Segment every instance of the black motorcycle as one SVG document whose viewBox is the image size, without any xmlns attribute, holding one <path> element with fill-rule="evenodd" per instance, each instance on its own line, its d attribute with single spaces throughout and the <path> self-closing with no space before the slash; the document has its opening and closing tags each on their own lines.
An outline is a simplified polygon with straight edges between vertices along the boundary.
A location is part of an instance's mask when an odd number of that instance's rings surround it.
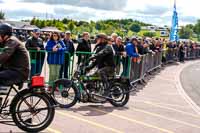
<svg viewBox="0 0 200 133">
<path fill-rule="evenodd" d="M 105 88 L 105 84 L 100 77 L 88 76 L 85 75 L 87 74 L 83 71 L 85 70 L 85 65 L 79 65 L 73 76 L 71 80 L 65 79 L 60 79 L 56 81 L 55 82 L 55 86 L 52 92 L 57 103 L 63 108 L 68 108 L 73 106 L 78 102 L 88 103 L 86 102 L 95 103 L 103 103 L 110 102 L 113 106 L 118 107 L 122 107 L 128 103 L 130 95 L 131 89 L 132 88 L 130 84 L 129 79 L 120 77 L 113 76 L 108 78 L 109 86 L 108 88 Z M 105 90 L 109 88 L 109 93 L 105 97 Z"/>
</svg>

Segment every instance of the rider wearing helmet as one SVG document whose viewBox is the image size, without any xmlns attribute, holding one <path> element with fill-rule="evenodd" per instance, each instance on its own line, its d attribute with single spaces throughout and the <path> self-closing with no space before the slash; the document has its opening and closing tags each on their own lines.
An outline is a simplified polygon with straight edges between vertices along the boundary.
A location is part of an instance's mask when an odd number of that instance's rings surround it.
<svg viewBox="0 0 200 133">
<path fill-rule="evenodd" d="M 28 79 L 29 71 L 29 60 L 27 51 L 25 47 L 16 37 L 12 36 L 12 26 L 8 24 L 4 23 L 1 23 L 0 26 L 0 49 L 1 47 L 0 56 L 0 85 L 11 85 L 16 83 L 20 83 Z"/>
<path fill-rule="evenodd" d="M 106 35 L 104 33 L 98 34 L 96 37 L 97 44 L 95 48 L 95 55 L 91 57 L 90 56 L 90 60 L 93 60 L 90 65 L 86 67 L 86 71 L 88 71 L 97 66 L 98 70 L 92 75 L 99 75 L 104 83 L 106 89 L 105 91 L 105 95 L 107 96 L 109 91 L 108 88 L 109 87 L 108 78 L 110 76 L 114 76 L 115 71 L 114 54 L 113 48 L 109 45 L 108 46 L 107 39 L 108 39 Z"/>
</svg>

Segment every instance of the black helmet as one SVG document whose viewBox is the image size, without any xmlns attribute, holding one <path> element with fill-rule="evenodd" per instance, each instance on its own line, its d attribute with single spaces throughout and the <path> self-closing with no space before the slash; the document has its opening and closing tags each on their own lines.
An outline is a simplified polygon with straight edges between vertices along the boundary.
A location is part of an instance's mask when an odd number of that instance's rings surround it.
<svg viewBox="0 0 200 133">
<path fill-rule="evenodd" d="M 9 24 L 5 23 L 1 23 L 0 26 L 0 35 L 6 36 L 5 35 L 11 36 L 12 34 L 12 26 Z"/>
</svg>

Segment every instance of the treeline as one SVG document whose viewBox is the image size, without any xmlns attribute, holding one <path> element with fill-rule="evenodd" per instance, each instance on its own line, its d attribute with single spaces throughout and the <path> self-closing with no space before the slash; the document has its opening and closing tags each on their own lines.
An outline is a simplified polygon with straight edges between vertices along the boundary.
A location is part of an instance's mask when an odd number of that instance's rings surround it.
<svg viewBox="0 0 200 133">
<path fill-rule="evenodd" d="M 85 21 L 77 21 L 65 18 L 61 20 L 57 19 L 49 20 L 42 20 L 34 18 L 30 21 L 31 25 L 35 25 L 41 28 L 48 26 L 53 26 L 58 28 L 59 30 L 64 31 L 69 30 L 74 34 L 79 34 L 85 31 L 86 31 L 94 35 L 100 32 L 103 32 L 107 34 L 110 34 L 114 32 L 121 36 L 127 36 L 129 32 L 136 33 L 138 33 L 141 29 L 142 26 L 150 26 L 151 24 L 144 23 L 136 20 L 129 19 L 125 19 L 111 20 L 113 19 L 105 20 L 101 20 L 96 22 L 92 21 L 89 22 Z"/>
<path fill-rule="evenodd" d="M 200 41 L 200 20 L 196 20 L 198 21 L 194 24 L 189 24 L 185 26 L 182 26 L 180 30 L 179 31 L 179 35 L 181 39 L 193 39 L 193 41 L 195 37 L 196 39 L 196 40 Z"/>
</svg>

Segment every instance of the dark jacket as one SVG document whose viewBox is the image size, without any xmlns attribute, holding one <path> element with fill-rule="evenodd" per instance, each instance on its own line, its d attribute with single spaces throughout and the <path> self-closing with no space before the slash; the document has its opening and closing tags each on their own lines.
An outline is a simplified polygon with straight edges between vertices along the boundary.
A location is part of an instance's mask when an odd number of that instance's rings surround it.
<svg viewBox="0 0 200 133">
<path fill-rule="evenodd" d="M 73 55 L 75 50 L 74 45 L 72 40 L 69 40 L 63 39 L 63 41 L 65 45 L 68 49 L 68 51 L 71 55 L 72 56 Z"/>
<path fill-rule="evenodd" d="M 28 50 L 37 50 L 37 46 L 38 47 L 42 50 L 44 50 L 44 47 L 43 42 L 41 38 L 38 38 L 30 37 L 27 41 L 25 45 Z M 44 52 L 40 52 L 36 51 L 38 52 L 34 51 L 36 52 L 30 51 L 29 52 L 31 59 L 44 60 L 45 54 Z"/>
<path fill-rule="evenodd" d="M 78 44 L 76 51 L 87 52 L 91 52 L 91 44 L 89 40 L 88 42 L 83 39 L 82 38 Z"/>
<path fill-rule="evenodd" d="M 123 45 L 119 45 L 119 46 L 116 44 L 114 44 L 112 45 L 115 51 L 115 62 L 116 66 L 118 64 L 120 64 L 121 57 L 119 57 L 123 54 L 121 53 L 125 51 L 125 50 Z"/>
<path fill-rule="evenodd" d="M 10 39 L 3 44 L 2 43 L 1 48 L 3 48 L 3 50 L 0 54 L 0 63 L 3 70 L 13 70 L 19 72 L 23 80 L 27 80 L 29 75 L 29 60 L 28 53 L 24 45 L 15 37 L 11 37 Z"/>
<path fill-rule="evenodd" d="M 48 64 L 60 64 L 60 65 L 64 63 L 64 54 L 66 50 L 68 50 L 64 44 L 63 41 L 58 41 L 58 43 L 56 44 L 56 42 L 52 40 L 50 40 L 47 42 L 46 49 L 48 53 L 48 55 L 47 60 Z M 58 50 L 57 52 L 53 52 L 53 48 L 55 45 L 59 45 L 58 46 Z"/>
<path fill-rule="evenodd" d="M 128 56 L 133 57 L 139 57 L 139 55 L 136 51 L 136 48 L 134 44 L 130 43 L 129 42 L 126 46 L 126 48 L 125 48 Z"/>
<path fill-rule="evenodd" d="M 79 52 L 91 52 L 91 44 L 89 40 L 88 42 L 83 39 L 81 39 L 78 44 L 76 51 Z M 78 64 L 80 64 L 82 62 L 87 62 L 88 58 L 89 60 L 90 55 L 88 54 L 77 54 L 78 58 Z"/>
<path fill-rule="evenodd" d="M 106 67 L 113 67 L 114 70 L 115 65 L 114 60 L 114 56 L 113 51 L 111 47 L 111 46 L 105 44 L 101 44 L 101 45 L 98 46 L 100 47 L 97 47 L 95 55 L 89 59 L 95 59 L 95 61 L 90 64 L 89 68 L 91 69 L 96 66 L 99 68 L 97 69 L 100 69 Z"/>
<path fill-rule="evenodd" d="M 113 47 L 115 51 L 116 56 L 117 55 L 123 55 L 121 53 L 125 51 L 124 46 L 123 45 L 119 45 L 119 47 L 117 44 L 113 44 Z"/>
<path fill-rule="evenodd" d="M 140 44 L 137 45 L 138 52 L 140 55 L 144 55 L 144 47 Z"/>
</svg>

